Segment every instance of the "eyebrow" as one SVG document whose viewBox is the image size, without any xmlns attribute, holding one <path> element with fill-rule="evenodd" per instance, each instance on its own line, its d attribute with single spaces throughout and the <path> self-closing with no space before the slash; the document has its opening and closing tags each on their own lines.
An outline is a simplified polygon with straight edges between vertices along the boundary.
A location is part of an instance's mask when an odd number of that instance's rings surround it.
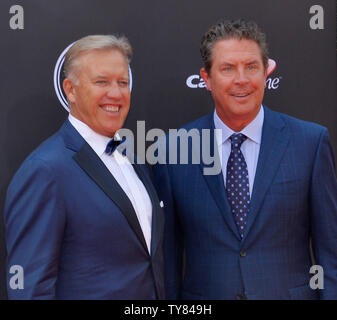
<svg viewBox="0 0 337 320">
<path fill-rule="evenodd" d="M 235 66 L 235 64 L 227 62 L 224 62 L 219 65 L 221 66 Z"/>
<path fill-rule="evenodd" d="M 248 65 L 257 64 L 260 62 L 257 60 L 252 60 L 245 63 L 245 65 Z M 235 66 L 236 64 L 228 62 L 224 62 L 219 65 L 221 66 Z"/>
<path fill-rule="evenodd" d="M 248 65 L 255 64 L 259 64 L 259 61 L 257 60 L 251 60 L 253 61 L 249 61 L 249 62 L 245 64 Z"/>
<path fill-rule="evenodd" d="M 93 79 L 95 80 L 100 79 L 104 79 L 109 78 L 107 76 L 103 75 L 97 75 L 99 76 L 94 76 Z"/>
<path fill-rule="evenodd" d="M 107 79 L 110 77 L 106 75 L 98 75 L 96 76 L 95 76 L 91 79 L 96 80 L 103 79 Z M 129 77 L 127 76 L 123 77 L 125 76 L 122 76 L 119 78 L 129 80 Z"/>
</svg>

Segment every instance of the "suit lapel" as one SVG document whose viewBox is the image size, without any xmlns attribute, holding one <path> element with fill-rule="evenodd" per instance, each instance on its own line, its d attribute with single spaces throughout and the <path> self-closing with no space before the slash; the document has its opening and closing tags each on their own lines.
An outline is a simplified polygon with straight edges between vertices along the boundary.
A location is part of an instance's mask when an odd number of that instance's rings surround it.
<svg viewBox="0 0 337 320">
<path fill-rule="evenodd" d="M 261 207 L 267 191 L 272 181 L 278 170 L 280 163 L 289 141 L 290 135 L 283 121 L 278 114 L 264 107 L 265 115 L 259 156 L 251 199 L 250 209 L 248 215 L 247 223 L 244 234 L 243 240 L 246 238 L 252 226 Z"/>
<path fill-rule="evenodd" d="M 144 237 L 132 204 L 127 196 L 118 183 L 104 164 L 93 150 L 70 123 L 68 119 L 60 130 L 64 140 L 66 147 L 76 152 L 73 157 L 78 164 L 88 175 L 106 194 L 120 209 L 127 220 L 131 228 L 135 233 L 137 237 L 148 254 L 148 251 Z"/>
<path fill-rule="evenodd" d="M 203 176 L 214 199 L 222 215 L 228 226 L 235 236 L 240 240 L 240 236 L 238 230 L 231 212 L 231 208 L 229 204 L 225 190 L 223 175 L 222 171 L 216 175 L 204 175 L 204 168 L 207 167 L 201 160 L 200 164 L 200 168 Z M 207 123 L 201 124 L 199 128 L 204 129 L 210 129 L 210 153 L 213 155 L 218 156 L 218 149 L 214 150 L 214 132 L 213 113 L 204 119 Z M 199 158 L 202 160 L 202 153 Z M 202 151 L 202 145 L 200 149 Z"/>
<path fill-rule="evenodd" d="M 163 233 L 163 214 L 162 209 L 159 204 L 159 200 L 157 194 L 151 181 L 148 175 L 144 172 L 146 169 L 145 165 L 142 165 L 134 163 L 133 166 L 138 176 L 142 182 L 148 193 L 152 203 L 152 216 L 151 239 L 151 256 L 155 256 L 156 251 L 162 235 Z"/>
<path fill-rule="evenodd" d="M 225 188 L 223 179 L 222 172 L 217 175 L 203 175 L 207 183 L 209 189 L 212 194 L 215 201 L 220 211 L 228 226 L 237 238 L 240 240 L 240 237 L 237 226 L 236 226 L 231 212 L 231 208 L 228 201 L 227 197 L 225 193 Z"/>
</svg>

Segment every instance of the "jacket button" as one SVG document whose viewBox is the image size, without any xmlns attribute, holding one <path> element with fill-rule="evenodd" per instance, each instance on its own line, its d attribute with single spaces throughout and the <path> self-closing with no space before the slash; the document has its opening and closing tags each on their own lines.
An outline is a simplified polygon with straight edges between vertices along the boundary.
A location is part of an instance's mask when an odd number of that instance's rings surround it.
<svg viewBox="0 0 337 320">
<path fill-rule="evenodd" d="M 240 257 L 245 257 L 246 255 L 246 251 L 240 251 Z"/>
</svg>

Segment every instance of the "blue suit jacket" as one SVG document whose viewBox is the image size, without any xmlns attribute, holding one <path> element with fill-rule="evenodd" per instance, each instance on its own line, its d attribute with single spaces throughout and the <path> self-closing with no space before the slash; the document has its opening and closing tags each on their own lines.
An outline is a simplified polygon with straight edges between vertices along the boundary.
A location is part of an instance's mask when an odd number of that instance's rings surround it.
<svg viewBox="0 0 337 320">
<path fill-rule="evenodd" d="M 314 299 L 318 298 L 337 299 L 337 182 L 332 151 L 326 129 L 318 125 L 298 120 L 265 108 L 265 115 L 261 145 L 248 219 L 243 240 L 241 241 L 226 195 L 222 173 L 215 175 L 203 175 L 204 164 L 155 165 L 154 170 L 155 184 L 160 197 L 165 202 L 165 226 L 164 249 L 167 298 L 198 299 Z M 310 238 L 316 262 L 324 268 L 324 290 L 312 290 L 309 286 L 310 278 L 314 275 L 309 273 L 312 262 L 310 256 Z M 214 129 L 213 113 L 186 125 L 184 129 Z"/>
<path fill-rule="evenodd" d="M 151 256 L 148 252 L 143 234 L 132 205 L 125 193 L 96 154 L 67 120 L 60 130 L 36 149 L 24 162 L 14 177 L 8 189 L 5 210 L 5 221 L 8 258 L 8 272 L 12 265 L 21 265 L 24 269 L 24 290 L 12 290 L 8 284 L 8 295 L 10 299 L 146 299 L 164 298 L 162 239 L 164 227 L 162 210 L 145 166 L 134 165 L 134 169 L 148 191 L 153 207 L 152 225 Z"/>
</svg>

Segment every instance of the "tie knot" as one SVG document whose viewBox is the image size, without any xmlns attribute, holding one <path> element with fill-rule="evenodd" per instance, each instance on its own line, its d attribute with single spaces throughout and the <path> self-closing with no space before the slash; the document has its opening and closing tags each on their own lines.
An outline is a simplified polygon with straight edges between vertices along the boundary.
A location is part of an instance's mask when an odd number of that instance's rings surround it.
<svg viewBox="0 0 337 320">
<path fill-rule="evenodd" d="M 247 138 L 248 137 L 241 133 L 235 133 L 230 136 L 230 137 L 232 148 L 235 148 L 239 149 L 244 141 L 247 139 Z"/>
<path fill-rule="evenodd" d="M 106 147 L 105 152 L 106 153 L 109 155 L 110 155 L 116 150 L 119 145 L 123 143 L 126 139 L 124 136 L 121 140 L 116 140 L 113 138 L 109 141 Z"/>
</svg>

